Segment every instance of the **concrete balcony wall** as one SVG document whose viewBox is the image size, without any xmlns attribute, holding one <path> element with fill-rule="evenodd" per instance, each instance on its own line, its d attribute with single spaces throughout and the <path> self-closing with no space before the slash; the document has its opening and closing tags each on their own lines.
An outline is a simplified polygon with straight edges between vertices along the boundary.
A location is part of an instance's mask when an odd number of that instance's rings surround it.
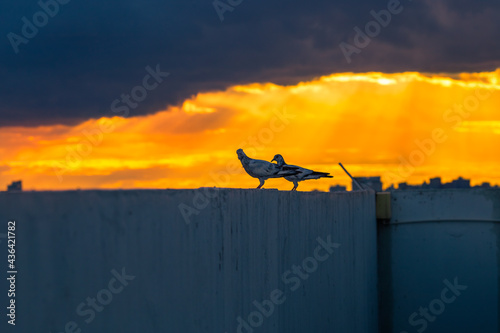
<svg viewBox="0 0 500 333">
<path fill-rule="evenodd" d="M 388 224 L 379 224 L 380 327 L 380 332 L 388 333 L 413 332 L 471 332 L 496 333 L 500 331 L 499 319 L 500 279 L 500 190 L 451 189 L 449 190 L 420 190 L 394 191 L 391 195 L 392 217 Z M 454 292 L 448 283 L 455 284 L 455 280 L 460 287 Z"/>
<path fill-rule="evenodd" d="M 7 283 L 2 281 L 1 331 L 34 332 L 131 332 L 205 332 L 209 333 L 240 332 L 337 332 L 362 333 L 377 332 L 378 320 L 375 201 L 373 192 L 309 193 L 262 190 L 221 189 L 214 193 L 203 190 L 157 190 L 0 193 L 0 233 L 7 233 L 7 221 L 16 220 L 16 327 L 7 327 L 5 312 Z M 0 256 L 6 267 L 7 245 L 5 238 L 0 238 Z M 179 209 L 179 205 L 191 213 L 188 224 Z M 322 242 L 336 243 L 334 249 L 322 246 Z M 298 273 L 294 273 L 294 264 L 303 266 Z M 204 194 L 211 194 L 215 197 L 207 201 Z"/>
</svg>

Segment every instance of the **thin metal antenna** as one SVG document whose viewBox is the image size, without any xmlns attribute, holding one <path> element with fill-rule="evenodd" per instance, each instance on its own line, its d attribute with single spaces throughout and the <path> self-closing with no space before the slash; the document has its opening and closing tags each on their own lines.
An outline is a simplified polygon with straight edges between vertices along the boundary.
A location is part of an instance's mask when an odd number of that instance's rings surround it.
<svg viewBox="0 0 500 333">
<path fill-rule="evenodd" d="M 354 177 L 351 176 L 351 175 L 345 168 L 342 164 L 343 163 L 339 163 L 339 164 L 341 167 L 351 179 L 357 186 L 360 190 L 363 190 L 363 188 Z"/>
</svg>

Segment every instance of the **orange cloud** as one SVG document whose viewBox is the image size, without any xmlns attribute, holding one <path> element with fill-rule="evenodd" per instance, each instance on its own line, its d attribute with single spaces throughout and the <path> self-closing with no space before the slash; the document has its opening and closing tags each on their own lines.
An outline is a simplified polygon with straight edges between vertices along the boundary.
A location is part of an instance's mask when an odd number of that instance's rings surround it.
<svg viewBox="0 0 500 333">
<path fill-rule="evenodd" d="M 332 173 L 336 178 L 301 183 L 300 190 L 320 189 L 327 190 L 330 185 L 351 183 L 336 163 L 341 162 L 356 176 L 381 175 L 386 183 L 400 181 L 419 182 L 440 174 L 446 180 L 459 176 L 471 177 L 476 184 L 485 181 L 500 183 L 500 157 L 497 153 L 500 142 L 500 92 L 500 69 L 495 72 L 450 74 L 402 73 L 347 73 L 335 74 L 290 86 L 261 83 L 231 87 L 226 90 L 201 93 L 178 105 L 152 115 L 136 117 L 91 119 L 76 126 L 5 127 L 0 130 L 0 140 L 4 143 L 0 149 L 0 188 L 13 180 L 22 179 L 27 189 L 118 188 L 196 188 L 201 186 L 256 187 L 259 182 L 244 174 L 234 151 L 242 147 L 250 157 L 269 160 L 277 153 L 281 153 L 287 162 Z M 288 189 L 293 185 L 283 180 L 268 180 L 265 187 Z M 439 131 L 439 141 L 433 137 Z"/>
</svg>

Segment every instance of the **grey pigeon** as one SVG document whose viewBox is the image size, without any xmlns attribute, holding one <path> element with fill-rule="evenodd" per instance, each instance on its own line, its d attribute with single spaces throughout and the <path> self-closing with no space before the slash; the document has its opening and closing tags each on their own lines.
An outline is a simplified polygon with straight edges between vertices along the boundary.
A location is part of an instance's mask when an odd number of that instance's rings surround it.
<svg viewBox="0 0 500 333">
<path fill-rule="evenodd" d="M 236 152 L 241 163 L 246 172 L 252 177 L 260 179 L 260 185 L 256 188 L 259 189 L 264 185 L 265 180 L 272 178 L 277 178 L 296 175 L 299 172 L 297 167 L 282 166 L 262 160 L 254 159 L 250 158 L 244 153 L 242 149 L 238 149 Z"/>
<path fill-rule="evenodd" d="M 318 179 L 323 177 L 330 178 L 334 178 L 328 173 L 315 171 L 297 166 L 291 165 L 286 164 L 282 155 L 276 154 L 272 160 L 277 162 L 277 166 L 282 167 L 287 167 L 285 166 L 296 168 L 300 172 L 295 175 L 292 175 L 284 177 L 287 181 L 293 182 L 294 186 L 291 191 L 296 191 L 298 186 L 298 182 L 305 180 L 314 179 Z"/>
</svg>

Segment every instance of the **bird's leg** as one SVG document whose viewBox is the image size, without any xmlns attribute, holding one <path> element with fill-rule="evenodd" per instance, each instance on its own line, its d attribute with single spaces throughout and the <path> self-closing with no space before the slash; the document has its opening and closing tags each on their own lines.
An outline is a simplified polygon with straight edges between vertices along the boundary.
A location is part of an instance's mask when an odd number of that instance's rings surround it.
<svg viewBox="0 0 500 333">
<path fill-rule="evenodd" d="M 296 190 L 298 186 L 298 182 L 294 182 L 296 181 L 292 182 L 294 183 L 294 187 L 293 187 L 292 191 L 296 191 Z"/>
<path fill-rule="evenodd" d="M 257 188 L 257 189 L 261 189 L 261 188 L 264 184 L 265 181 L 261 179 L 259 179 L 260 183 L 260 184 Z"/>
</svg>

